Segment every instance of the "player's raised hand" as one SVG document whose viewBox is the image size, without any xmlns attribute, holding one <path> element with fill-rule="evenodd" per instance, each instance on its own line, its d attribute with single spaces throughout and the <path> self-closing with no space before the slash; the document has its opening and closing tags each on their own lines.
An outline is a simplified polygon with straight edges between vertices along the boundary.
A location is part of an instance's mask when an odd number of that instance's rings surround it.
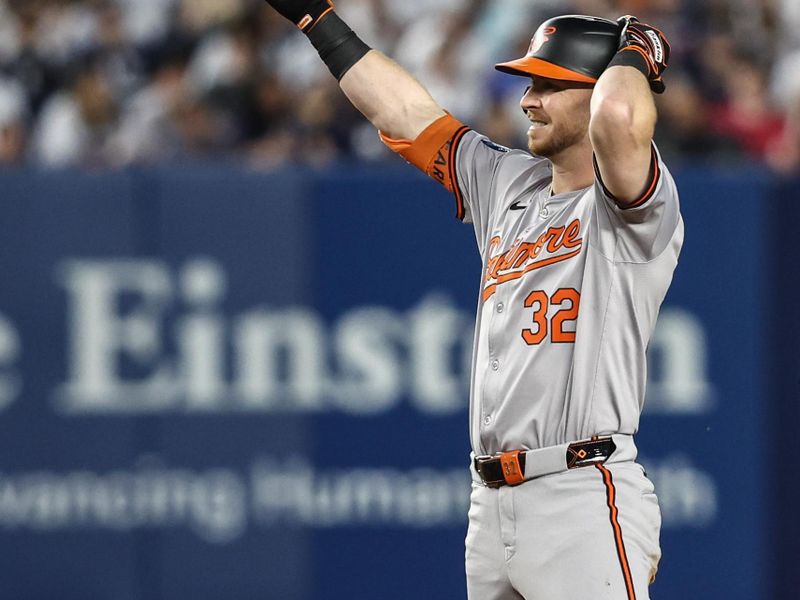
<svg viewBox="0 0 800 600">
<path fill-rule="evenodd" d="M 647 75 L 652 91 L 659 94 L 665 92 L 665 85 L 662 79 L 662 75 L 668 64 L 670 53 L 670 44 L 662 32 L 653 26 L 639 22 L 637 18 L 631 15 L 622 16 L 616 21 L 621 25 L 620 44 L 620 52 L 633 51 L 638 52 L 646 62 L 648 71 Z"/>
<path fill-rule="evenodd" d="M 332 0 L 266 0 L 279 13 L 295 24 L 309 39 L 332 74 L 340 81 L 347 72 L 368 53 L 370 49 L 335 12 Z"/>
<path fill-rule="evenodd" d="M 299 27 L 304 33 L 308 33 L 319 21 L 324 15 L 333 10 L 334 6 L 331 0 L 267 0 L 268 4 L 272 6 L 276 11 Z"/>
</svg>

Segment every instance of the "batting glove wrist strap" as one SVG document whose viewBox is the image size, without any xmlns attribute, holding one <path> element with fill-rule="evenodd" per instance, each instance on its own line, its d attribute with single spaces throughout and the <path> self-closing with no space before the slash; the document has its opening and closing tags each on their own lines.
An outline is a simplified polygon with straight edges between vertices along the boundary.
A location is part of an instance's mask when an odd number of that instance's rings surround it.
<svg viewBox="0 0 800 600">
<path fill-rule="evenodd" d="M 627 66 L 635 68 L 641 72 L 646 77 L 650 79 L 652 71 L 648 61 L 641 52 L 631 47 L 626 47 L 617 52 L 608 65 L 608 68 L 615 66 Z"/>
<path fill-rule="evenodd" d="M 347 24 L 342 21 L 336 13 L 331 11 L 324 16 L 308 31 L 307 35 L 330 71 L 337 80 L 341 80 L 345 73 L 368 52 L 371 48 L 360 39 Z"/>
</svg>

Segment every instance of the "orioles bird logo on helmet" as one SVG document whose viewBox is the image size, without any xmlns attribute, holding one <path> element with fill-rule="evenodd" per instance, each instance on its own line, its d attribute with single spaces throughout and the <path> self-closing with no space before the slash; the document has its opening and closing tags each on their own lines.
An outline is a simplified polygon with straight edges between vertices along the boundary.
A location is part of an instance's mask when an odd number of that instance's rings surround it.
<svg viewBox="0 0 800 600">
<path fill-rule="evenodd" d="M 556 33 L 557 28 L 553 26 L 549 26 L 537 31 L 531 41 L 527 55 L 531 55 L 537 52 L 546 42 L 550 41 L 550 36 Z"/>
</svg>

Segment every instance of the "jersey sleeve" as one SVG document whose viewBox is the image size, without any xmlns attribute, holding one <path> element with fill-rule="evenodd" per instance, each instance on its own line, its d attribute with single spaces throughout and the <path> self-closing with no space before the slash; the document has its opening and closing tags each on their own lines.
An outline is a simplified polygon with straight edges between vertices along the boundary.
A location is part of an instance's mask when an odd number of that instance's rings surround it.
<svg viewBox="0 0 800 600">
<path fill-rule="evenodd" d="M 492 143 L 483 135 L 470 131 L 462 139 L 455 153 L 456 193 L 456 217 L 466 223 L 473 223 L 476 227 L 487 220 L 491 206 L 491 192 L 498 168 L 501 161 L 509 151 L 507 148 Z"/>
<path fill-rule="evenodd" d="M 681 221 L 677 186 L 653 143 L 649 177 L 642 196 L 633 202 L 622 206 L 604 184 L 596 162 L 594 191 L 597 199 L 597 222 L 599 230 L 594 238 L 603 254 L 617 262 L 647 262 L 660 255 L 669 244 Z"/>
</svg>

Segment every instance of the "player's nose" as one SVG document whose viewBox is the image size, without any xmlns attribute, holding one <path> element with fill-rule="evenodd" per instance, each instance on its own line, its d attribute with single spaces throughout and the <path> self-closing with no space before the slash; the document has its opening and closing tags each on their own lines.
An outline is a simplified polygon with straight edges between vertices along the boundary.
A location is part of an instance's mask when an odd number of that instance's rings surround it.
<svg viewBox="0 0 800 600">
<path fill-rule="evenodd" d="M 520 100 L 520 106 L 525 113 L 532 108 L 541 108 L 541 95 L 535 91 L 533 86 L 528 86 Z"/>
</svg>

